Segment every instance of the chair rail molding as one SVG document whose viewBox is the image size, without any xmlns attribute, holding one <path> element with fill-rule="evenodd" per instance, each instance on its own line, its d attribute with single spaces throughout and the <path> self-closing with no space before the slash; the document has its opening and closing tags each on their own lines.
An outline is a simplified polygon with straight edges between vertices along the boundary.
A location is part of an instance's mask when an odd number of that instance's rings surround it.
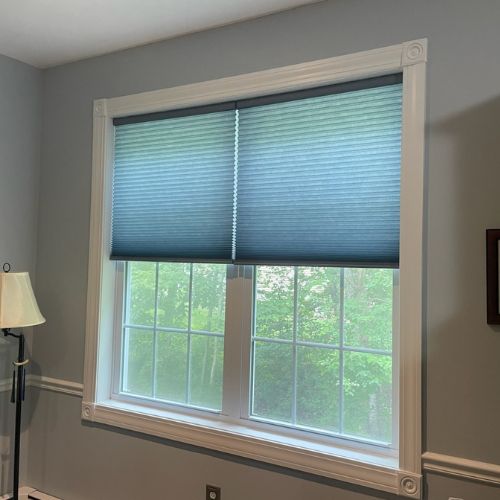
<svg viewBox="0 0 500 500">
<path fill-rule="evenodd" d="M 51 391 L 79 397 L 82 397 L 83 393 L 83 384 L 66 380 L 31 374 L 27 376 L 27 386 Z M 12 378 L 0 379 L 0 393 L 10 391 L 12 387 Z"/>
<path fill-rule="evenodd" d="M 500 485 L 500 465 L 491 463 L 474 460 L 432 452 L 425 452 L 422 457 L 423 469 L 428 472 L 433 472 L 479 482 L 496 485 Z"/>
</svg>

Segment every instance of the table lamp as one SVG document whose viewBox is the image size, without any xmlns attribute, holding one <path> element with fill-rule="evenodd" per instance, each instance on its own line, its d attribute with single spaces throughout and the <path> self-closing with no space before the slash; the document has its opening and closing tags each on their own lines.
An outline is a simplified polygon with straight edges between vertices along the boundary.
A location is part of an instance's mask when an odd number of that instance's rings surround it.
<svg viewBox="0 0 500 500">
<path fill-rule="evenodd" d="M 10 264 L 4 264 L 3 268 L 4 272 L 0 272 L 0 327 L 4 335 L 18 339 L 18 356 L 17 361 L 13 362 L 14 367 L 12 385 L 11 402 L 16 404 L 15 438 L 14 453 L 13 496 L 10 500 L 18 500 L 19 488 L 20 444 L 22 403 L 25 396 L 25 381 L 26 365 L 30 362 L 25 357 L 25 338 L 23 333 L 12 333 L 12 329 L 32 326 L 44 323 L 45 319 L 41 314 L 34 295 L 28 272 L 10 273 Z"/>
</svg>

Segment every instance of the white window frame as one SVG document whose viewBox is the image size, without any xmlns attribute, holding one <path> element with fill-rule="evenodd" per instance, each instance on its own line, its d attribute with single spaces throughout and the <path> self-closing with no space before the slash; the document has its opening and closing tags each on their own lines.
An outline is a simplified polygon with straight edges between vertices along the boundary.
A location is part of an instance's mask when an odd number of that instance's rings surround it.
<svg viewBox="0 0 500 500">
<path fill-rule="evenodd" d="M 421 370 L 424 166 L 425 87 L 427 52 L 427 39 L 420 39 L 378 49 L 242 75 L 122 97 L 95 100 L 94 105 L 92 187 L 86 333 L 82 414 L 83 419 L 124 428 L 291 468 L 413 498 L 421 498 Z M 203 105 L 301 89 L 388 74 L 403 72 L 403 99 L 401 177 L 400 286 L 399 358 L 394 368 L 399 374 L 399 452 L 397 457 L 374 447 L 331 438 L 325 439 L 303 438 L 300 433 L 282 432 L 278 426 L 243 425 L 241 420 L 221 418 L 208 412 L 201 417 L 198 412 L 168 410 L 151 405 L 113 399 L 113 364 L 116 281 L 117 264 L 109 260 L 114 133 L 112 119 L 116 117 Z M 239 317 L 251 316 L 251 305 L 228 304 L 228 319 L 233 309 Z M 229 390 L 239 395 L 242 390 L 238 381 L 224 379 L 224 384 L 230 384 Z M 251 280 L 228 280 L 229 286 L 251 286 Z M 236 345 L 228 348 L 245 355 L 250 346 Z M 225 355 L 225 364 L 234 357 Z M 226 408 L 228 412 L 234 414 L 236 409 Z"/>
</svg>

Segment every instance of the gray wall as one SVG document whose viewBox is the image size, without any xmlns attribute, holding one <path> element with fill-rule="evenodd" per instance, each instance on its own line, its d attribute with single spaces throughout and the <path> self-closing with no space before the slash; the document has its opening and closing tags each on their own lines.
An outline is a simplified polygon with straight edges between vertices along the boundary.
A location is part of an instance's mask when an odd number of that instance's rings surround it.
<svg viewBox="0 0 500 500">
<path fill-rule="evenodd" d="M 365 50 L 428 36 L 429 40 L 427 145 L 426 284 L 426 359 L 424 387 L 424 450 L 500 464 L 500 390 L 500 331 L 485 324 L 484 229 L 500 226 L 500 145 L 498 129 L 500 106 L 499 22 L 500 4 L 497 0 L 421 0 L 332 0 L 268 17 L 50 69 L 45 72 L 41 195 L 37 263 L 37 293 L 48 322 L 35 338 L 34 353 L 43 375 L 76 381 L 82 381 L 90 202 L 92 119 L 92 100 L 190 83 Z M 70 500 L 136 499 L 155 494 L 160 498 L 201 499 L 204 482 L 220 483 L 229 500 L 288 498 L 292 499 L 375 498 L 376 494 L 261 466 L 107 428 L 93 427 L 80 423 L 78 399 L 34 390 L 35 400 L 30 442 L 30 480 L 32 485 Z M 499 489 L 429 475 L 427 499 L 436 500 L 455 495 L 471 500 L 499 498 Z"/>
<path fill-rule="evenodd" d="M 0 55 L 0 266 L 7 261 L 12 264 L 13 271 L 29 271 L 33 277 L 36 252 L 40 150 L 42 79 L 41 72 L 27 65 Z M 0 494 L 5 492 L 10 485 L 11 439 L 14 423 L 12 407 L 9 403 L 9 394 L 0 392 Z M 12 363 L 17 353 L 15 342 L 7 341 L 0 334 L 0 381 L 11 377 Z"/>
</svg>

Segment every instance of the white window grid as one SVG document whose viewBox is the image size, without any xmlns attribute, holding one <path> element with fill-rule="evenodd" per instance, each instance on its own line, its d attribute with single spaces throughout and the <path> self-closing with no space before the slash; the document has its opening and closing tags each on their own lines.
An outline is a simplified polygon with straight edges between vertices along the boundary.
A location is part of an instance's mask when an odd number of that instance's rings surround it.
<svg viewBox="0 0 500 500">
<path fill-rule="evenodd" d="M 122 292 L 122 300 L 115 301 L 124 303 L 123 312 L 118 312 L 117 318 L 123 318 L 119 323 L 121 344 L 120 367 L 120 379 L 119 384 L 120 392 L 130 394 L 126 391 L 128 375 L 127 365 L 125 361 L 128 357 L 128 348 L 127 335 L 131 329 L 151 332 L 153 337 L 152 342 L 153 347 L 151 383 L 152 391 L 150 399 L 170 404 L 211 411 L 218 411 L 211 408 L 200 407 L 191 403 L 191 346 L 192 336 L 196 335 L 214 338 L 224 338 L 224 333 L 196 329 L 192 329 L 193 282 L 193 263 L 189 263 L 188 302 L 187 328 L 163 327 L 158 325 L 159 276 L 160 262 L 155 262 L 154 305 L 154 317 L 152 326 L 134 324 L 127 321 L 127 313 L 130 309 L 130 275 L 128 263 L 123 263 L 125 286 L 120 288 Z M 186 364 L 186 374 L 184 402 L 171 401 L 160 398 L 157 394 L 157 368 L 158 332 L 182 334 L 187 335 Z M 149 396 L 137 396 L 147 398 Z"/>
<path fill-rule="evenodd" d="M 253 278 L 253 304 L 251 346 L 251 354 L 252 358 L 250 383 L 251 387 L 250 418 L 264 422 L 273 422 L 288 427 L 362 441 L 359 437 L 350 435 L 344 432 L 344 392 L 344 353 L 349 352 L 371 354 L 390 357 L 392 361 L 392 439 L 390 443 L 379 443 L 390 445 L 392 448 L 397 441 L 398 388 L 397 365 L 398 331 L 398 298 L 399 270 L 395 269 L 393 273 L 393 293 L 392 350 L 387 350 L 346 345 L 345 332 L 345 268 L 340 268 L 339 303 L 339 344 L 330 344 L 298 339 L 298 299 L 299 291 L 298 282 L 299 266 L 293 266 L 293 326 L 291 339 L 271 338 L 261 336 L 256 333 L 256 319 L 257 315 L 256 306 L 257 280 Z M 339 414 L 338 431 L 331 432 L 297 423 L 297 353 L 299 347 L 306 347 L 325 350 L 337 351 L 339 355 L 339 385 L 338 389 L 339 405 Z M 256 342 L 288 345 L 292 347 L 292 395 L 291 422 L 275 420 L 261 417 L 253 411 L 255 384 L 254 368 L 255 364 Z M 255 277 L 255 267 L 253 274 Z"/>
<path fill-rule="evenodd" d="M 153 326 L 143 326 L 125 322 L 125 311 L 129 309 L 128 299 L 129 275 L 126 262 L 117 262 L 116 289 L 114 379 L 114 399 L 129 401 L 139 400 L 153 407 L 174 409 L 180 413 L 193 414 L 199 411 L 226 416 L 232 419 L 242 419 L 265 425 L 279 426 L 286 433 L 304 432 L 328 438 L 339 438 L 353 443 L 368 444 L 396 450 L 398 441 L 399 383 L 399 370 L 397 364 L 399 344 L 399 269 L 393 270 L 393 311 L 392 350 L 357 347 L 346 345 L 344 330 L 344 286 L 345 268 L 340 268 L 340 297 L 339 344 L 328 344 L 297 339 L 298 309 L 298 266 L 294 266 L 293 293 L 293 330 L 292 339 L 269 338 L 255 335 L 256 278 L 255 265 L 227 265 L 226 284 L 226 310 L 225 333 L 191 329 L 193 278 L 193 263 L 190 264 L 188 325 L 187 329 L 158 326 L 157 321 L 159 263 L 155 263 L 155 310 Z M 357 352 L 392 357 L 392 440 L 388 443 L 344 433 L 344 386 L 343 381 L 345 352 Z M 299 424 L 296 419 L 297 397 L 297 348 L 301 346 L 339 351 L 339 427 L 335 432 Z M 285 422 L 262 417 L 253 413 L 254 370 L 255 342 L 264 342 L 291 345 L 293 363 L 292 422 Z M 222 409 L 218 410 L 190 404 L 190 345 L 191 335 L 202 335 L 224 339 L 224 367 Z M 185 402 L 171 401 L 156 397 L 156 351 L 157 335 L 158 331 L 187 334 L 188 338 Z M 153 349 L 152 392 L 150 396 L 133 394 L 123 390 L 126 370 L 127 343 L 124 338 L 129 328 L 151 331 L 153 335 Z M 238 389 L 234 390 L 234 379 L 238 379 Z"/>
</svg>

